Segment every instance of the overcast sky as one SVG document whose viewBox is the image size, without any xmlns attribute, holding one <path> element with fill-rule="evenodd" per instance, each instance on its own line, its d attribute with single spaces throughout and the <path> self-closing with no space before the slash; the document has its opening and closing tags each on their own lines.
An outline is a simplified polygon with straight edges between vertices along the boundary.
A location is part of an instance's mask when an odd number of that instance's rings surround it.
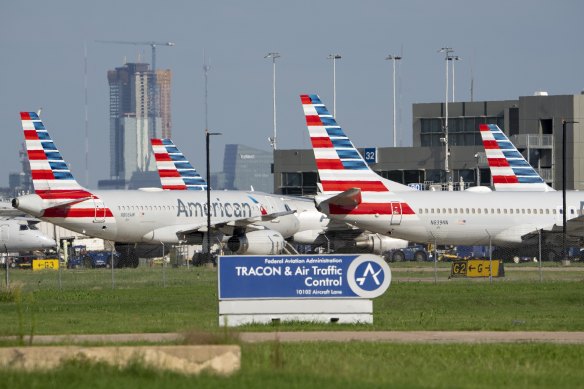
<svg viewBox="0 0 584 389">
<path fill-rule="evenodd" d="M 0 5 L 0 130 L 5 139 L 0 144 L 0 186 L 8 186 L 8 173 L 20 171 L 18 151 L 23 140 L 18 111 L 42 109 L 42 117 L 52 137 L 80 183 L 86 184 L 84 104 L 84 44 L 88 50 L 89 187 L 96 187 L 98 180 L 109 178 L 109 90 L 106 73 L 125 62 L 150 61 L 150 47 L 104 44 L 95 40 L 152 41 L 173 41 L 177 46 L 157 49 L 157 67 L 172 69 L 172 139 L 204 175 L 204 99 L 203 52 L 209 57 L 209 128 L 224 135 L 212 138 L 212 171 L 221 171 L 224 145 L 233 142 L 269 150 L 268 138 L 272 133 L 272 63 L 263 57 L 272 50 L 282 54 L 277 61 L 277 92 L 278 148 L 309 148 L 307 133 L 298 94 L 317 93 L 332 110 L 332 61 L 325 59 L 331 52 L 343 55 L 336 65 L 337 120 L 358 147 L 392 145 L 392 91 L 391 62 L 383 59 L 389 54 L 404 55 L 398 70 L 398 144 L 411 145 L 412 103 L 444 101 L 444 56 L 436 51 L 446 45 L 463 59 L 455 64 L 456 100 L 470 100 L 470 83 L 474 77 L 474 100 L 506 100 L 544 90 L 552 94 L 579 94 L 584 88 L 584 2 L 580 0 L 485 0 L 303 1 L 219 1 L 117 1 L 4 0 Z"/>
</svg>

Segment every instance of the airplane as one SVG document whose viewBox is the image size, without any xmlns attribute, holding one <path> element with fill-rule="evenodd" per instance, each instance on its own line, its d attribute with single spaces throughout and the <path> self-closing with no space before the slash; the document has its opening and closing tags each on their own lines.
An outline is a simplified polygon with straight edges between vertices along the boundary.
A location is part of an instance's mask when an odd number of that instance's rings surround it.
<svg viewBox="0 0 584 389">
<path fill-rule="evenodd" d="M 45 235 L 35 225 L 41 221 L 24 217 L 0 217 L 0 252 L 16 252 L 51 249 L 56 248 L 57 244 L 55 240 Z"/>
<path fill-rule="evenodd" d="M 295 243 L 325 247 L 336 252 L 343 251 L 358 252 L 356 251 L 372 252 L 378 254 L 394 249 L 401 249 L 409 246 L 407 241 L 367 232 L 343 223 L 333 221 L 315 208 L 314 201 L 306 198 L 289 196 L 273 195 L 288 204 L 295 210 L 294 214 L 298 219 L 298 229 L 291 238 Z M 171 139 L 152 138 L 151 143 L 163 189 L 170 190 L 206 190 L 207 183 L 200 175 Z"/>
<path fill-rule="evenodd" d="M 494 186 L 496 191 L 554 191 L 542 178 L 517 149 L 500 128 L 495 124 L 480 124 L 479 128 Z"/>
<path fill-rule="evenodd" d="M 505 191 L 471 191 L 441 192 L 417 191 L 409 187 L 381 177 L 372 171 L 317 95 L 301 95 L 301 100 L 314 153 L 322 194 L 315 198 L 317 207 L 332 218 L 353 224 L 367 230 L 415 242 L 451 245 L 491 245 L 516 249 L 537 238 L 539 230 L 557 232 L 563 230 L 562 197 L 560 192 L 551 191 L 531 192 Z M 584 193 L 576 191 L 567 191 L 566 230 L 571 241 L 582 243 L 584 235 Z M 558 234 L 545 234 L 545 259 L 556 259 L 558 254 L 549 244 L 557 243 Z"/>
<path fill-rule="evenodd" d="M 21 112 L 21 119 L 31 170 L 35 193 L 18 197 L 12 200 L 13 207 L 34 216 L 79 233 L 116 242 L 116 250 L 119 246 L 129 249 L 121 252 L 120 264 L 127 266 L 138 266 L 138 259 L 130 247 L 136 243 L 167 244 L 200 244 L 205 242 L 206 234 L 210 234 L 214 242 L 223 240 L 224 235 L 229 237 L 233 251 L 249 254 L 275 254 L 281 252 L 285 242 L 283 237 L 292 235 L 297 229 L 297 221 L 288 205 L 272 196 L 254 192 L 236 191 L 211 191 L 212 202 L 208 208 L 205 191 L 164 191 L 160 189 L 91 191 L 81 186 L 75 179 L 36 112 Z M 212 216 L 211 231 L 207 231 L 207 208 Z M 269 229 L 260 224 L 270 222 L 273 229 Z"/>
</svg>

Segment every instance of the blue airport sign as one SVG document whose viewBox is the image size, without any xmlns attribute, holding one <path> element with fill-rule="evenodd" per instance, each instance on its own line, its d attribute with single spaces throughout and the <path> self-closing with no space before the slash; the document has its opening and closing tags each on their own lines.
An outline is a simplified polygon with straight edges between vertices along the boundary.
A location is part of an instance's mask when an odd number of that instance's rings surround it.
<svg viewBox="0 0 584 389">
<path fill-rule="evenodd" d="M 367 164 L 373 164 L 377 163 L 377 148 L 365 148 L 364 151 L 364 159 Z"/>
<path fill-rule="evenodd" d="M 221 256 L 218 263 L 219 300 L 238 299 L 263 299 L 368 298 L 378 297 L 386 291 L 391 281 L 391 272 L 388 265 L 379 256 L 368 254 L 354 255 L 284 255 L 262 256 Z"/>
</svg>

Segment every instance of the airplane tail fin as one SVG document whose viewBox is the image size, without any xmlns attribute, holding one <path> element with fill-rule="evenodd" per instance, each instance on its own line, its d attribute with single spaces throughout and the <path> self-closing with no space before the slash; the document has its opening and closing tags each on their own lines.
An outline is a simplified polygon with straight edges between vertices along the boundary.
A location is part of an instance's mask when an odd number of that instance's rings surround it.
<svg viewBox="0 0 584 389">
<path fill-rule="evenodd" d="M 554 191 L 554 189 L 547 185 L 543 179 L 531 165 L 526 160 L 504 133 L 496 124 L 481 124 L 479 127 L 494 185 L 496 191 Z"/>
<path fill-rule="evenodd" d="M 21 119 L 35 193 L 56 206 L 79 202 L 95 197 L 77 182 L 73 176 L 38 115 L 34 112 L 20 112 Z"/>
<path fill-rule="evenodd" d="M 360 154 L 321 101 L 318 95 L 300 95 L 314 153 L 323 194 L 334 194 L 355 188 L 365 192 L 412 191 L 410 187 L 382 178 L 369 167 Z"/>
<path fill-rule="evenodd" d="M 208 186 L 206 182 L 170 139 L 164 139 L 152 138 L 151 142 L 163 190 L 206 190 Z"/>
</svg>

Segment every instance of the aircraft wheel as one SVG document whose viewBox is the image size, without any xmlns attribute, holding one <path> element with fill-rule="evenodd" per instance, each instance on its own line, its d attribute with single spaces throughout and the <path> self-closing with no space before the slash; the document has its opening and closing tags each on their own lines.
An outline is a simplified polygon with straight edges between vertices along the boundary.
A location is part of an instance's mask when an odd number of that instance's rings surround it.
<svg viewBox="0 0 584 389">
<path fill-rule="evenodd" d="M 393 262 L 401 262 L 405 260 L 405 254 L 400 250 L 393 252 L 391 257 Z"/>
</svg>

